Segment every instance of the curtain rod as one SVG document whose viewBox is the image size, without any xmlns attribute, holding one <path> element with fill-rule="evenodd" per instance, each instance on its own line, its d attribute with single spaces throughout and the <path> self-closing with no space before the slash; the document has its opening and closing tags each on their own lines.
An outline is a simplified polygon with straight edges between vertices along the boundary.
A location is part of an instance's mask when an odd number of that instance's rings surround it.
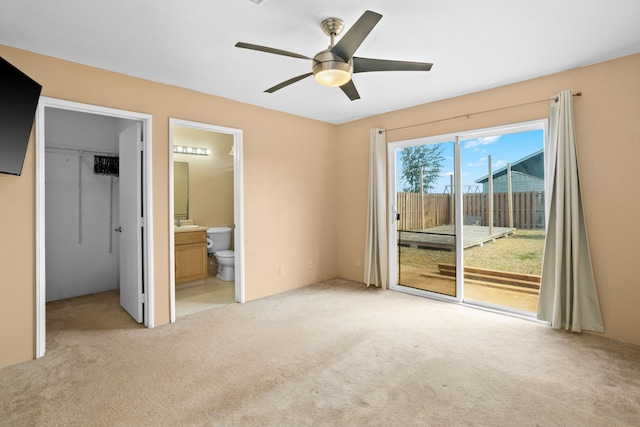
<svg viewBox="0 0 640 427">
<path fill-rule="evenodd" d="M 68 151 L 76 153 L 79 155 L 87 154 L 92 155 L 101 155 L 112 156 L 116 156 L 119 154 L 116 152 L 112 152 L 88 149 L 78 147 L 60 146 L 49 145 L 45 145 L 45 151 L 56 150 L 64 151 Z"/>
<path fill-rule="evenodd" d="M 398 130 L 430 124 L 464 117 L 468 118 L 473 115 L 481 114 L 491 112 L 512 108 L 548 101 L 552 99 L 558 100 L 558 96 L 549 98 L 537 100 L 524 103 L 507 106 L 486 110 L 454 116 L 446 118 L 410 125 L 378 131 L 380 135 L 384 132 L 388 132 Z M 582 92 L 578 92 L 572 96 L 582 96 Z"/>
</svg>

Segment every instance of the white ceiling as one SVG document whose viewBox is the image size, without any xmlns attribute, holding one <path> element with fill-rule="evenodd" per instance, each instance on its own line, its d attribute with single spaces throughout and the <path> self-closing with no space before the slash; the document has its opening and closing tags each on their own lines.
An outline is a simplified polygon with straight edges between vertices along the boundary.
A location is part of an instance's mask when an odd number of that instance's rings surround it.
<svg viewBox="0 0 640 427">
<path fill-rule="evenodd" d="M 258 6 L 248 0 L 3 0 L 0 4 L 0 43 L 93 66 L 216 95 L 264 107 L 332 123 L 341 123 L 386 112 L 507 84 L 640 52 L 640 0 L 269 0 Z M 366 9 L 379 12 L 383 18 L 356 52 L 356 56 L 435 63 L 430 72 L 382 72 L 357 74 L 352 77 L 362 99 L 351 102 L 340 89 L 321 86 L 311 77 L 271 94 L 262 91 L 287 79 L 311 71 L 310 61 L 236 48 L 235 43 L 239 41 L 277 48 L 311 56 L 328 47 L 329 41 L 320 28 L 319 23 L 327 17 L 340 17 L 348 29 Z"/>
</svg>

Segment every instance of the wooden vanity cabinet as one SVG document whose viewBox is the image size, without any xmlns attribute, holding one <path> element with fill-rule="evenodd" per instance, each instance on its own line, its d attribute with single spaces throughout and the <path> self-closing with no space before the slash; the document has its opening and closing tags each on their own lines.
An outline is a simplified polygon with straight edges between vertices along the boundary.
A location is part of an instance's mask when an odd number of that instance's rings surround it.
<svg viewBox="0 0 640 427">
<path fill-rule="evenodd" d="M 207 239 L 206 230 L 200 231 L 176 232 L 174 243 L 175 249 L 175 283 L 177 284 L 195 280 L 203 279 L 208 276 L 207 251 Z"/>
</svg>

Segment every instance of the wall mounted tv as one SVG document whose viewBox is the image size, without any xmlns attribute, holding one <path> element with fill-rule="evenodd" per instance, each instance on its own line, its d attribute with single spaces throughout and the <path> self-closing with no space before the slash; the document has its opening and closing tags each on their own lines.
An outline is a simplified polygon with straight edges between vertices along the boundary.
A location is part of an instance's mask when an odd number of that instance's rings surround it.
<svg viewBox="0 0 640 427">
<path fill-rule="evenodd" d="M 28 145 L 29 139 L 42 86 L 30 78 L 8 62 L 0 57 L 0 173 L 15 175 L 21 174 Z"/>
</svg>

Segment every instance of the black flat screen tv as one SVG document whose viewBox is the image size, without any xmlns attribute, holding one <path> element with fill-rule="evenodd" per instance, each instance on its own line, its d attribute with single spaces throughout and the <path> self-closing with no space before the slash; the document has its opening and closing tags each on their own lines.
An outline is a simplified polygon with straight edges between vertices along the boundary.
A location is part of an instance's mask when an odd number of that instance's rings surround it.
<svg viewBox="0 0 640 427">
<path fill-rule="evenodd" d="M 42 86 L 30 78 L 8 62 L 0 57 L 0 173 L 14 175 L 21 175 L 36 110 Z"/>
</svg>

